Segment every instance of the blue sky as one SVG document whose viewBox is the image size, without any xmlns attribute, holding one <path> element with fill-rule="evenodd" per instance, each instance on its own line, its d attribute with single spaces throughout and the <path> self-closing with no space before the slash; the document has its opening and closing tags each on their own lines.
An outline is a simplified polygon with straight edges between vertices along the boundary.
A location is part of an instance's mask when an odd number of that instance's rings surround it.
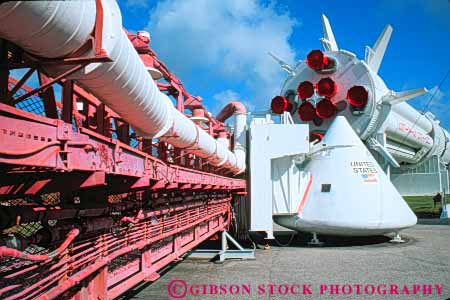
<svg viewBox="0 0 450 300">
<path fill-rule="evenodd" d="M 311 49 L 320 48 L 319 38 L 323 35 L 319 16 L 324 12 L 331 22 L 339 47 L 355 53 L 358 57 L 363 58 L 365 45 L 372 45 L 386 24 L 391 24 L 394 28 L 392 38 L 379 73 L 390 88 L 398 91 L 425 86 L 437 94 L 429 108 L 434 113 L 449 127 L 450 119 L 447 100 L 450 92 L 450 78 L 437 92 L 436 87 L 450 67 L 450 2 L 446 0 L 407 0 L 337 1 L 333 0 L 319 1 L 287 0 L 270 1 L 242 0 L 219 1 L 209 0 L 170 0 L 156 1 L 134 0 L 119 0 L 123 16 L 123 26 L 132 31 L 147 29 L 152 36 L 152 46 L 173 72 L 177 74 L 191 93 L 202 96 L 206 106 L 215 112 L 230 99 L 237 98 L 243 101 L 252 109 L 263 110 L 268 107 L 271 98 L 278 92 L 285 75 L 267 55 L 266 51 L 272 51 L 292 64 L 303 59 Z M 430 96 L 426 96 L 409 102 L 419 109 L 423 108 Z"/>
<path fill-rule="evenodd" d="M 267 110 L 272 97 L 278 93 L 287 74 L 266 54 L 270 50 L 292 65 L 303 59 L 310 50 L 322 48 L 319 40 L 322 36 L 321 13 L 326 14 L 330 20 L 339 48 L 354 52 L 359 58 L 363 58 L 365 45 L 373 45 L 385 25 L 391 24 L 394 30 L 379 73 L 385 81 L 388 87 L 396 91 L 424 87 L 430 88 L 430 93 L 408 102 L 422 111 L 432 94 L 436 94 L 427 109 L 435 114 L 446 128 L 450 128 L 450 78 L 437 90 L 438 85 L 450 68 L 450 0 L 373 0 L 361 1 L 339 0 L 319 0 L 315 1 L 293 0 L 166 0 L 158 1 L 136 0 L 119 0 L 124 27 L 131 31 L 148 30 L 153 40 L 151 46 L 165 63 L 182 81 L 191 94 L 201 96 L 209 110 L 216 114 L 229 100 L 242 100 L 251 111 Z M 16 77 L 23 75 L 24 70 L 16 71 Z M 29 81 L 38 82 L 33 76 Z"/>
</svg>

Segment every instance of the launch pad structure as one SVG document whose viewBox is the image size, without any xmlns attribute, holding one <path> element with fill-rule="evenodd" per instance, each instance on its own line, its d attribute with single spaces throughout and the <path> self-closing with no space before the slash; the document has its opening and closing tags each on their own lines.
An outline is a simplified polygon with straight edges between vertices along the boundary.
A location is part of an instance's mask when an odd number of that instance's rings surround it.
<svg viewBox="0 0 450 300">
<path fill-rule="evenodd" d="M 207 158 L 197 153 L 202 137 L 195 136 L 191 146 L 176 147 L 160 139 L 139 137 L 126 120 L 72 78 L 78 72 L 110 62 L 109 53 L 105 49 L 105 30 L 110 30 L 105 14 L 105 5 L 114 11 L 115 1 L 97 0 L 83 3 L 93 5 L 94 27 L 83 47 L 66 57 L 47 58 L 29 53 L 5 39 L 1 39 L 0 98 L 0 203 L 0 227 L 3 231 L 0 253 L 0 294 L 2 299 L 113 299 L 139 282 L 156 280 L 160 269 L 174 261 L 203 241 L 217 236 L 229 228 L 231 219 L 231 205 L 240 202 L 246 194 L 245 179 L 229 177 L 231 164 L 220 162 L 213 165 L 214 152 Z M 150 76 L 164 78 L 157 85 L 160 93 L 172 98 L 179 113 L 190 111 L 186 122 L 196 122 L 208 136 L 219 137 L 229 145 L 232 132 L 208 113 L 198 97 L 189 94 L 175 75 L 171 73 L 150 48 L 148 33 L 124 35 L 135 52 L 150 80 Z M 27 70 L 21 78 L 12 78 L 11 71 L 23 68 Z M 30 87 L 25 83 L 33 75 L 40 81 L 37 87 Z M 172 131 L 169 141 L 180 134 Z M 73 5 L 84 2 L 73 1 Z"/>
<path fill-rule="evenodd" d="M 21 299 L 115 299 L 140 283 L 157 281 L 162 269 L 186 257 L 254 258 L 254 251 L 242 248 L 228 232 L 233 230 L 237 237 L 247 237 L 249 231 L 264 232 L 266 239 L 273 239 L 273 221 L 296 231 L 311 232 L 317 242 L 317 234 L 334 234 L 342 236 L 371 236 L 395 232 L 416 225 L 417 219 L 388 178 L 409 183 L 404 171 L 414 172 L 428 163 L 431 175 L 435 157 L 439 167 L 450 160 L 450 135 L 431 114 L 424 114 L 415 131 L 412 120 L 421 114 L 403 102 L 424 93 L 426 89 L 398 92 L 389 90 L 377 73 L 393 29 L 387 26 L 373 48 L 368 47 L 364 61 L 338 47 L 327 18 L 323 15 L 324 35 L 322 41 L 325 51 L 314 50 L 294 68 L 272 55 L 289 74 L 280 93 L 274 97 L 267 115 L 247 120 L 249 114 L 242 102 L 232 101 L 215 117 L 203 105 L 201 97 L 190 94 L 152 49 L 150 35 L 147 31 L 128 32 L 122 28 L 121 12 L 115 0 L 89 0 L 84 1 L 9 1 L 0 5 L 0 298 L 7 300 Z M 219 251 L 193 251 L 203 241 L 221 239 Z M 449 185 L 438 168 L 440 188 Z M 281 116 L 281 123 L 273 122 L 273 115 Z M 228 239 L 238 250 L 228 249 Z M 232 117 L 233 126 L 225 123 Z"/>
</svg>

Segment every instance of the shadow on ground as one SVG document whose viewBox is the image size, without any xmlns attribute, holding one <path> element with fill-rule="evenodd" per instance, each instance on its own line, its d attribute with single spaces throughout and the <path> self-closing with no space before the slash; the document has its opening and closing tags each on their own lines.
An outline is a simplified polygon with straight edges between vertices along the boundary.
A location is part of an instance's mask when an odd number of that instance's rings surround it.
<svg viewBox="0 0 450 300">
<path fill-rule="evenodd" d="M 312 235 L 308 233 L 296 233 L 292 231 L 280 231 L 278 232 L 274 232 L 275 240 L 265 240 L 263 234 L 254 233 L 245 240 L 239 240 L 239 243 L 245 248 L 255 248 L 262 249 L 267 246 L 274 247 L 308 248 L 315 247 L 308 244 L 311 239 Z M 348 248 L 352 247 L 371 246 L 390 246 L 394 245 L 390 241 L 393 237 L 383 235 L 364 237 L 348 237 L 338 236 L 320 235 L 318 239 L 324 244 L 319 247 L 323 248 L 342 247 Z M 207 241 L 201 244 L 197 249 L 220 249 L 221 245 L 219 240 L 215 241 Z M 402 238 L 405 242 L 401 245 L 411 244 L 415 240 L 407 235 L 402 235 Z M 230 249 L 236 249 L 230 242 L 229 244 Z"/>
</svg>

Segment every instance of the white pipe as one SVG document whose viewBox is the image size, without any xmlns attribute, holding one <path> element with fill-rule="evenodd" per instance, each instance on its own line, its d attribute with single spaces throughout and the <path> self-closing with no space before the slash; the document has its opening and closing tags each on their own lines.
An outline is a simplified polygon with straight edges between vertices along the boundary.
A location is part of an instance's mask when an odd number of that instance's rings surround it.
<svg viewBox="0 0 450 300">
<path fill-rule="evenodd" d="M 122 28 L 121 13 L 115 0 L 103 0 L 103 26 L 102 45 L 113 62 L 99 63 L 92 63 L 71 77 L 79 84 L 116 112 L 133 127 L 138 134 L 147 138 L 160 138 L 177 147 L 182 148 L 206 160 L 216 166 L 222 166 L 236 174 L 245 171 L 245 162 L 218 142 L 181 113 L 175 109 L 171 101 L 165 94 L 160 92 Z M 82 0 L 78 1 L 17 1 L 7 2 L 0 5 L 0 36 L 18 45 L 31 53 L 48 58 L 66 56 L 81 48 L 87 41 L 94 28 L 96 9 L 94 0 Z M 63 70 L 60 66 L 46 70 L 54 77 Z M 93 54 L 91 49 L 82 56 Z"/>
<path fill-rule="evenodd" d="M 230 148 L 230 140 L 228 138 L 224 137 L 219 137 L 218 136 L 217 141 L 220 143 L 228 149 Z"/>
<path fill-rule="evenodd" d="M 246 145 L 246 127 L 247 117 L 245 113 L 235 115 L 234 138 L 235 138 L 234 143 L 234 148 L 233 150 L 236 156 L 237 160 L 238 168 L 245 170 L 245 166 L 246 152 L 245 153 Z"/>
<path fill-rule="evenodd" d="M 245 150 L 246 148 L 246 126 L 247 118 L 246 116 L 247 112 L 245 107 L 241 102 L 234 101 L 227 104 L 219 113 L 216 118 L 219 121 L 223 122 L 231 116 L 233 115 L 235 116 L 234 137 L 234 148 L 233 150 L 237 158 L 236 162 L 239 170 L 245 170 L 245 166 L 246 154 Z"/>
<path fill-rule="evenodd" d="M 89 37 L 95 24 L 96 10 L 96 6 L 94 1 L 41 1 L 38 3 L 31 1 L 11 1 L 0 5 L 0 30 L 2 38 L 12 41 L 20 46 L 24 49 L 33 54 L 49 58 L 61 57 L 69 54 L 75 51 L 83 45 Z M 58 25 L 65 22 L 65 26 Z"/>
</svg>

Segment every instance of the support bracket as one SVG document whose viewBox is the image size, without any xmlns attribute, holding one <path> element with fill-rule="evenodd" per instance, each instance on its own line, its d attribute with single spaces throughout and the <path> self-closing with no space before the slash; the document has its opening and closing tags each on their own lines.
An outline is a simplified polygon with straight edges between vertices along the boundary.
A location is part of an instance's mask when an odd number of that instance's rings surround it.
<svg viewBox="0 0 450 300">
<path fill-rule="evenodd" d="M 210 260 L 218 257 L 218 262 L 222 263 L 227 259 L 239 259 L 244 260 L 255 259 L 255 249 L 246 249 L 241 246 L 233 237 L 224 230 L 221 234 L 221 250 L 207 249 L 200 249 L 191 251 L 187 254 L 186 258 L 195 259 L 206 259 Z M 228 250 L 228 241 L 231 241 L 239 250 Z"/>
<path fill-rule="evenodd" d="M 309 246 L 322 246 L 325 244 L 319 240 L 317 236 L 317 233 L 316 232 L 312 232 L 313 236 L 311 240 L 308 243 Z"/>
<path fill-rule="evenodd" d="M 388 242 L 393 243 L 404 243 L 405 241 L 405 239 L 404 241 L 398 232 L 397 232 L 395 236 Z"/>
</svg>

